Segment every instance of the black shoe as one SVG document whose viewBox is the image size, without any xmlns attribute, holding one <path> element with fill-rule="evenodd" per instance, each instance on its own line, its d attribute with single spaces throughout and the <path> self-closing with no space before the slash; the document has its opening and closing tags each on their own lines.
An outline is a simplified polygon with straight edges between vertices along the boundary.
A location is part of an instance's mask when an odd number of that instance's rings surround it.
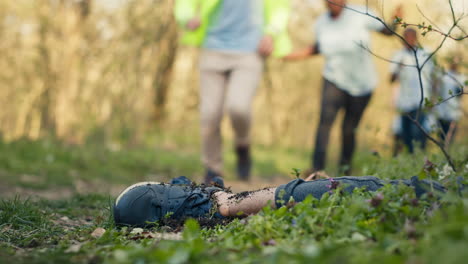
<svg viewBox="0 0 468 264">
<path fill-rule="evenodd" d="M 250 176 L 251 167 L 252 163 L 250 154 L 250 150 L 249 146 L 239 146 L 235 149 L 237 156 L 237 172 L 239 179 L 245 181 L 249 180 Z"/>
<path fill-rule="evenodd" d="M 222 176 L 218 173 L 208 168 L 205 175 L 204 184 L 208 186 L 213 186 L 217 187 L 224 188 L 224 182 Z"/>
</svg>

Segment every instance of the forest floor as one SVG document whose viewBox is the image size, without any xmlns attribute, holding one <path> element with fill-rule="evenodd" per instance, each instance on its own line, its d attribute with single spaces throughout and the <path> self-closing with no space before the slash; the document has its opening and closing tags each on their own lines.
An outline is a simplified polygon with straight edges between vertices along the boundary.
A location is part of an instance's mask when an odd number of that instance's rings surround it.
<svg viewBox="0 0 468 264">
<path fill-rule="evenodd" d="M 165 181 L 182 174 L 199 181 L 202 177 L 203 171 L 195 151 L 181 152 L 164 149 L 136 147 L 114 150 L 98 145 L 71 146 L 51 140 L 30 141 L 20 140 L 10 143 L 0 142 L 0 263 L 9 263 L 217 263 L 221 260 L 239 263 L 305 263 L 311 261 L 341 263 L 371 263 L 377 260 L 382 263 L 463 263 L 468 257 L 468 197 L 467 192 L 458 193 L 456 177 L 468 178 L 468 144 L 456 144 L 452 150 L 458 169 L 455 173 L 448 168 L 443 156 L 435 148 L 426 153 L 419 152 L 412 156 L 404 153 L 395 158 L 376 155 L 361 151 L 356 154 L 355 165 L 358 175 L 372 175 L 387 179 L 406 178 L 417 174 L 421 178 L 440 179 L 450 191 L 442 197 L 431 195 L 416 198 L 411 189 L 403 186 L 387 187 L 377 194 L 358 191 L 350 195 L 337 192 L 325 196 L 321 200 L 309 199 L 291 208 L 284 207 L 278 210 L 264 209 L 260 214 L 241 219 L 216 220 L 202 219 L 144 229 L 115 227 L 111 209 L 115 196 L 128 185 L 138 181 Z M 253 179 L 249 182 L 238 182 L 233 175 L 227 173 L 226 186 L 237 192 L 284 184 L 293 179 L 292 170 L 308 163 L 307 152 L 288 149 L 270 150 L 260 147 L 257 151 Z M 227 171 L 233 171 L 234 158 L 227 152 Z M 332 166 L 329 175 L 338 174 Z"/>
</svg>

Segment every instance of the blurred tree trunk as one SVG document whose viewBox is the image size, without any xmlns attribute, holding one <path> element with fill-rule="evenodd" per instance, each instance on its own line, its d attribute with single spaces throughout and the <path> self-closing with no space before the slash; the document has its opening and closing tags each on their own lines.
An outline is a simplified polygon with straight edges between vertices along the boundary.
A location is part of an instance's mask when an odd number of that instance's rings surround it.
<svg viewBox="0 0 468 264">
<path fill-rule="evenodd" d="M 44 11 L 39 13 L 39 41 L 37 46 L 39 55 L 38 70 L 40 74 L 40 78 L 42 79 L 43 90 L 41 95 L 39 98 L 38 107 L 40 114 L 40 126 L 44 132 L 54 134 L 55 128 L 55 121 L 53 115 L 54 111 L 53 104 L 54 89 L 56 81 L 56 77 L 52 67 L 51 49 L 48 46 L 48 38 L 51 33 L 49 29 L 53 28 L 53 22 L 46 8 Z M 49 4 L 46 0 L 43 4 L 47 5 Z"/>
<path fill-rule="evenodd" d="M 178 34 L 177 33 L 177 24 L 173 15 L 172 16 L 173 1 L 169 1 L 165 5 L 166 14 L 171 14 L 162 19 L 163 22 L 156 33 L 156 43 L 158 43 L 157 54 L 158 66 L 155 73 L 152 85 L 155 92 L 154 105 L 155 112 L 153 117 L 158 121 L 164 118 L 165 112 L 165 108 L 167 101 L 167 97 L 171 81 L 172 71 L 175 62 L 177 51 Z"/>
</svg>

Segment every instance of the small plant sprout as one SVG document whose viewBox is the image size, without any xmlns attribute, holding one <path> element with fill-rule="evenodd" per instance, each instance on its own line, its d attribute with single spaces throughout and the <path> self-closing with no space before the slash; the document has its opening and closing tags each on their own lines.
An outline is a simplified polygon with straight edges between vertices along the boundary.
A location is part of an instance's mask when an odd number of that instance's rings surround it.
<svg viewBox="0 0 468 264">
<path fill-rule="evenodd" d="M 292 171 L 292 175 L 296 177 L 296 178 L 300 178 L 301 172 L 301 170 L 297 168 L 293 168 Z"/>
</svg>

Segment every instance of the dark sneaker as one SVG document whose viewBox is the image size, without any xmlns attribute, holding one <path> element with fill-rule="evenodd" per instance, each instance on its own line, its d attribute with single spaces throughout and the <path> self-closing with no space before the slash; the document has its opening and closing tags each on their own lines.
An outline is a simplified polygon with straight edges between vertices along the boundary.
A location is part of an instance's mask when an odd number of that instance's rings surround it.
<svg viewBox="0 0 468 264">
<path fill-rule="evenodd" d="M 237 172 L 239 179 L 245 181 L 249 180 L 250 176 L 251 167 L 252 163 L 250 154 L 250 150 L 249 146 L 239 146 L 235 149 L 237 156 Z"/>
<path fill-rule="evenodd" d="M 211 184 L 212 186 L 224 189 L 225 187 L 224 185 L 224 181 L 222 177 L 218 176 L 217 176 L 212 179 Z"/>
<path fill-rule="evenodd" d="M 224 188 L 224 182 L 222 176 L 218 173 L 208 168 L 205 175 L 204 184 L 208 186 L 213 186 L 217 187 Z"/>
</svg>

